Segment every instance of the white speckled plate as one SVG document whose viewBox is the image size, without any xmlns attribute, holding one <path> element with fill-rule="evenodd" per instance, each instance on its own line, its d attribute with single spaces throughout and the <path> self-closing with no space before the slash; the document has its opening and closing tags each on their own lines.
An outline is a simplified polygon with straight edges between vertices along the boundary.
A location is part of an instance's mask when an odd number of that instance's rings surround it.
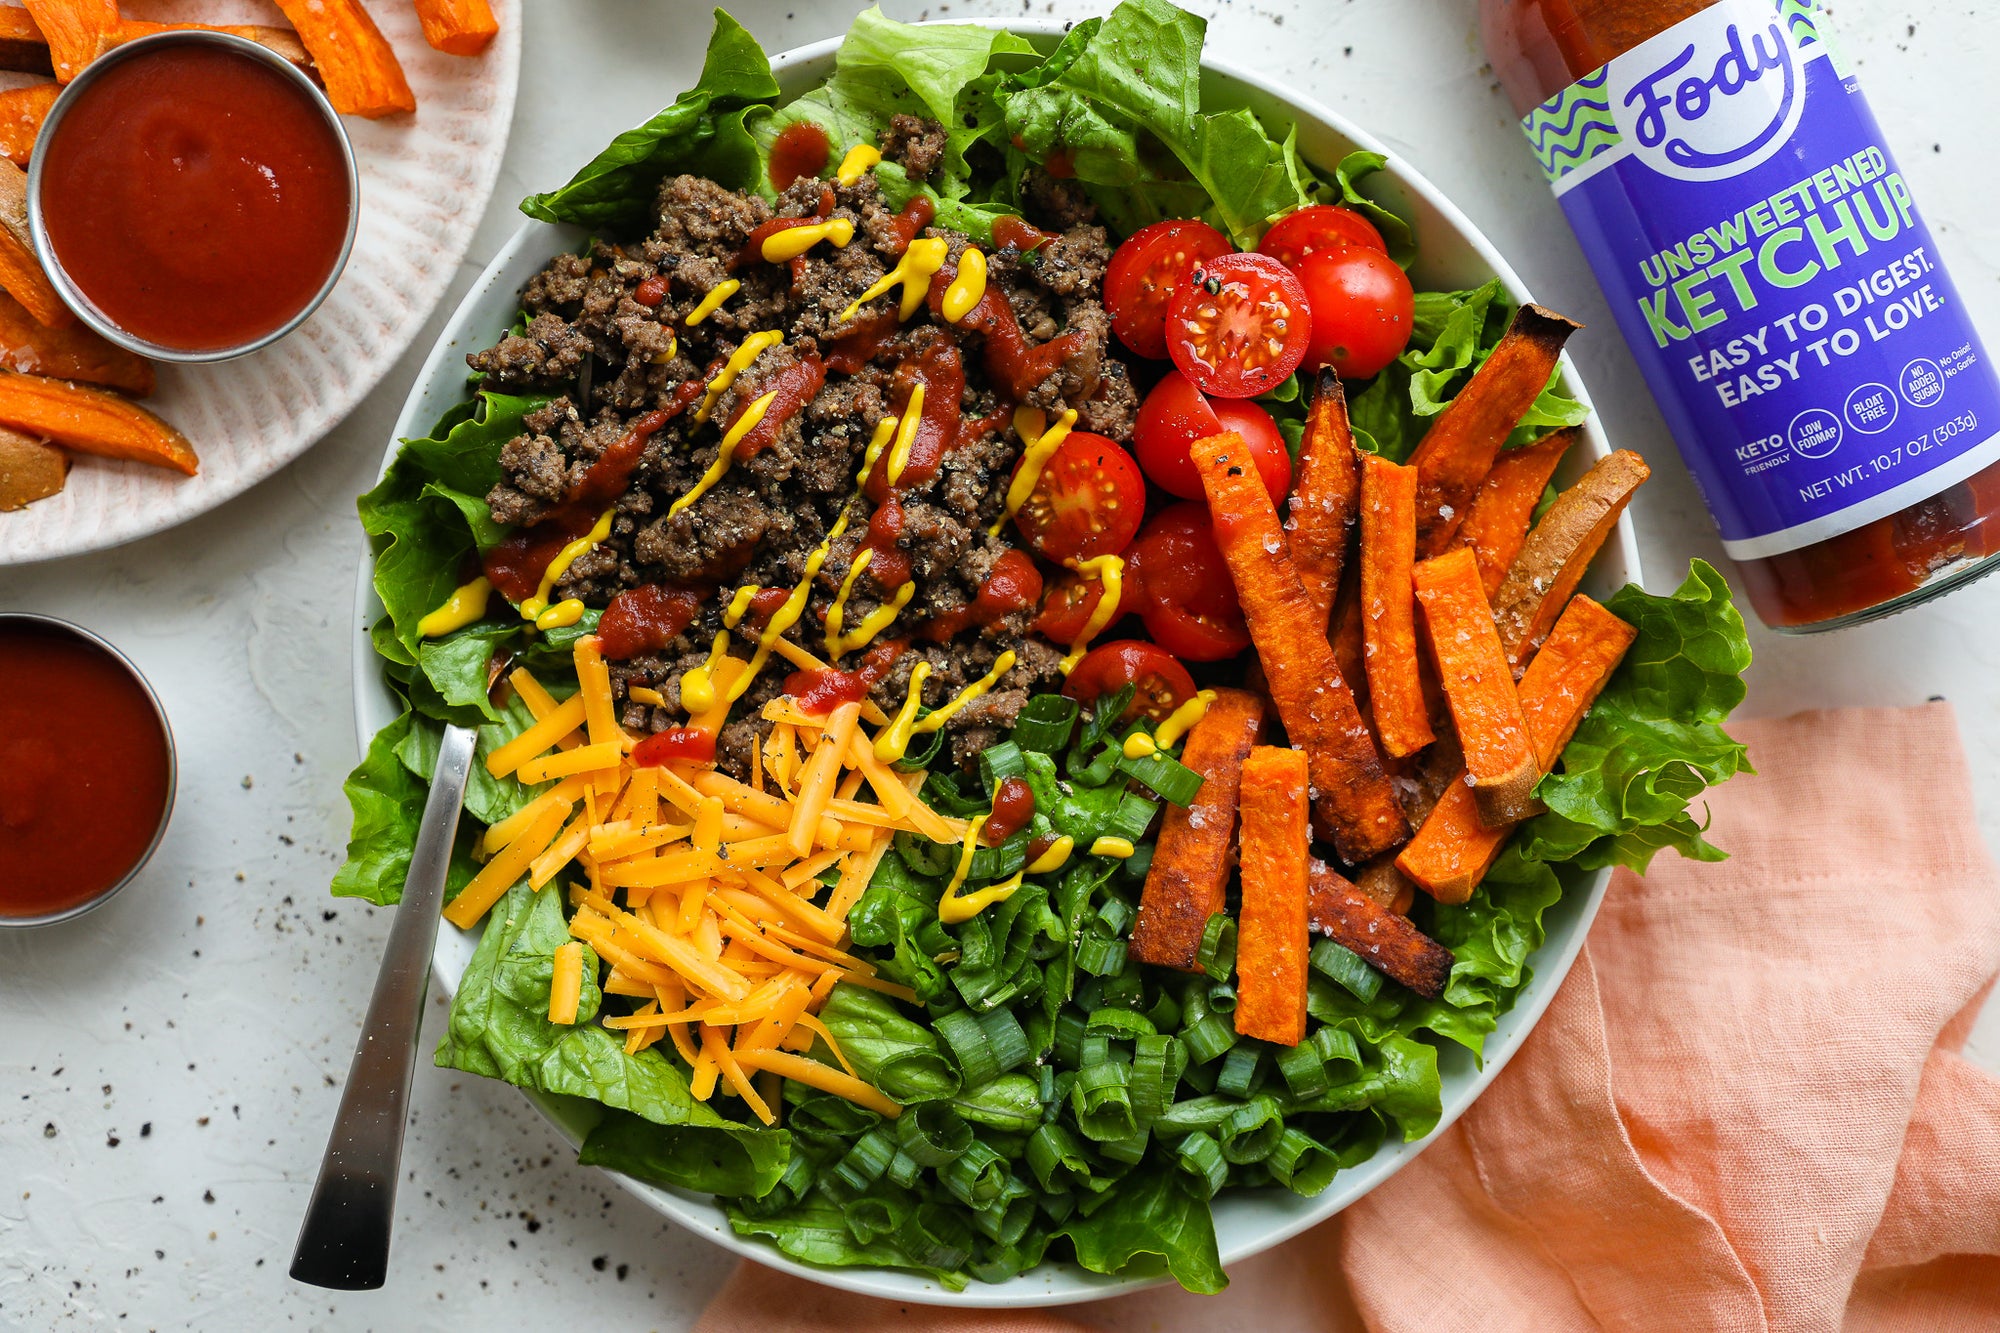
<svg viewBox="0 0 2000 1333">
<path fill-rule="evenodd" d="M 1271 1189 L 1229 1191 L 1213 1205 L 1218 1244 L 1224 1266 L 1254 1255 L 1333 1215 L 1383 1182 L 1447 1130 L 1501 1071 L 1541 1016 L 1577 956 L 1610 878 L 1608 870 L 1584 877 L 1544 918 L 1547 939 L 1533 958 L 1533 976 L 1487 1040 L 1483 1066 L 1458 1045 L 1442 1044 L 1443 1115 L 1435 1131 L 1415 1143 L 1389 1143 L 1363 1164 L 1340 1172 L 1328 1189 L 1313 1199 Z M 1517 301 L 1530 299 L 1525 286 L 1475 226 L 1409 164 L 1338 113 L 1242 68 L 1205 56 L 1204 103 L 1207 107 L 1246 105 L 1273 123 L 1297 122 L 1302 150 L 1316 163 L 1331 164 L 1355 146 L 1384 152 L 1389 162 L 1376 182 L 1386 202 L 1414 221 L 1421 251 L 1414 273 L 1420 288 L 1470 288 L 1498 276 Z M 999 1284 L 976 1283 L 957 1293 L 920 1274 L 868 1268 L 819 1268 L 791 1260 L 766 1243 L 737 1236 L 713 1198 L 608 1174 L 660 1213 L 731 1251 L 820 1283 L 891 1300 L 986 1308 L 1044 1306 L 1111 1296 L 1164 1281 L 1156 1277 L 1107 1277 L 1054 1261 Z M 582 238 L 578 230 L 532 221 L 525 223 L 469 291 L 413 385 L 395 435 L 418 436 L 464 395 L 464 355 L 496 341 L 513 321 L 522 287 L 552 256 Z M 396 718 L 401 706 L 367 648 L 367 630 L 384 612 L 372 588 L 373 559 L 363 557 L 356 589 L 354 695 L 359 746 Z M 1626 516 L 1593 565 L 1584 590 L 1600 596 L 1640 576 L 1636 538 Z M 836 41 L 829 40 L 778 55 L 772 62 L 782 88 L 794 96 L 830 75 Z M 454 993 L 480 937 L 445 924 L 432 959 L 442 990 Z M 579 1144 L 596 1117 L 588 1101 L 528 1096 L 570 1142 Z M 1584 448 L 1572 451 L 1559 474 L 1559 485 L 1569 485 L 1610 447 L 1594 415 L 1584 426 Z M 1052 44 L 1063 29 L 1053 22 L 1025 19 L 1004 23 L 1008 29 Z M 1566 357 L 1564 390 L 1588 404 L 1588 396 Z"/>
<path fill-rule="evenodd" d="M 511 124 L 518 80 L 522 15 L 517 0 L 491 0 L 501 31 L 484 55 L 467 59 L 433 51 L 424 41 L 413 5 L 404 0 L 369 7 L 401 61 L 418 102 L 417 113 L 374 121 L 346 118 L 360 173 L 362 209 L 351 259 L 331 296 L 300 329 L 266 350 L 232 362 L 206 366 L 159 366 L 159 390 L 146 404 L 189 436 L 200 456 L 200 471 L 194 478 L 143 465 L 78 455 L 64 492 L 14 513 L 0 513 L 0 565 L 21 564 L 106 548 L 175 526 L 238 495 L 303 453 L 346 415 L 394 364 L 434 309 L 464 253 L 494 185 Z M 136 16 L 176 21 L 276 21 L 232 6 L 202 0 Z"/>
</svg>

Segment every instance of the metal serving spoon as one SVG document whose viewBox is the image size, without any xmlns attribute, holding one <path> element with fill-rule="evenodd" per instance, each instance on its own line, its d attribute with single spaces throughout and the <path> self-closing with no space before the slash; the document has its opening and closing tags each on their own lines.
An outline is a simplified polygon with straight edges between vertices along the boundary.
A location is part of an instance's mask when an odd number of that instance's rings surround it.
<svg viewBox="0 0 2000 1333">
<path fill-rule="evenodd" d="M 446 726 L 404 888 L 321 1167 L 295 1249 L 289 1276 L 307 1284 L 342 1290 L 376 1289 L 384 1286 L 417 1043 L 448 868 L 475 748 L 476 732 L 466 727 Z"/>
</svg>

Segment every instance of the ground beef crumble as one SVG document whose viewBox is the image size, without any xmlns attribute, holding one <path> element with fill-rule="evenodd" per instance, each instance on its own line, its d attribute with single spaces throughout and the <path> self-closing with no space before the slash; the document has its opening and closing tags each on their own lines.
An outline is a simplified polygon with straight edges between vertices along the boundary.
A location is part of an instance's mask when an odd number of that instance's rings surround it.
<svg viewBox="0 0 2000 1333">
<path fill-rule="evenodd" d="M 716 461 L 724 427 L 744 408 L 830 353 L 839 337 L 896 303 L 896 292 L 874 300 L 852 321 L 840 315 L 896 264 L 902 244 L 894 213 L 869 175 L 851 186 L 804 179 L 771 201 L 688 175 L 661 184 L 651 234 L 622 244 L 596 239 L 584 253 L 557 256 L 526 285 L 520 329 L 467 361 L 495 390 L 550 396 L 499 454 L 503 479 L 487 497 L 497 522 L 531 526 L 574 495 L 588 469 L 644 412 L 673 407 L 684 386 L 704 386 L 750 333 L 776 329 L 786 341 L 759 354 L 701 418 L 684 409 L 650 438 L 616 511 L 609 539 L 570 566 L 555 595 L 603 608 L 619 591 L 657 583 L 717 589 L 674 643 L 612 666 L 624 724 L 642 732 L 680 723 L 679 675 L 704 660 L 734 587 L 796 587 L 816 546 L 829 544 L 801 619 L 786 636 L 824 660 L 826 616 L 863 544 L 875 506 L 855 488 L 863 454 L 878 424 L 903 405 L 896 370 L 940 337 L 958 343 L 967 374 L 960 419 L 996 425 L 981 435 L 965 429 L 932 478 L 896 492 L 904 516 L 895 548 L 908 559 L 916 591 L 885 637 L 910 642 L 871 697 L 888 712 L 901 703 L 917 661 L 931 665 L 924 701 L 936 707 L 987 672 L 1003 650 L 1018 661 L 993 691 L 958 712 L 948 732 L 961 762 L 999 736 L 1032 691 L 1057 685 L 1060 650 L 1029 632 L 1030 610 L 931 643 L 924 624 L 970 604 L 1013 535 L 989 536 L 1022 442 L 1008 420 L 1010 404 L 984 375 L 979 334 L 945 325 L 926 311 L 887 332 L 877 355 L 850 375 L 832 371 L 762 450 L 737 461 L 694 503 L 672 510 Z M 1034 171 L 1022 185 L 1030 220 L 1056 234 L 1034 254 L 989 253 L 989 281 L 1005 294 L 1030 345 L 1077 333 L 1059 368 L 1024 394 L 1025 406 L 1078 410 L 1080 428 L 1128 439 L 1139 396 L 1112 339 L 1100 289 L 1112 244 L 1079 190 Z M 821 243 L 792 265 L 741 259 L 755 229 L 775 218 L 844 217 L 856 228 L 845 248 Z M 718 762 L 737 773 L 746 765 L 762 705 L 782 690 L 789 667 L 774 659 L 739 705 L 719 741 Z M 883 152 L 915 180 L 932 174 L 946 149 L 942 126 L 899 114 L 882 137 Z M 844 606 L 851 627 L 895 595 L 864 569 Z M 686 319 L 719 284 L 732 279 L 742 286 L 693 327 Z M 739 656 L 752 653 L 762 620 L 751 614 L 734 631 Z M 955 262 L 967 239 L 932 227 Z M 664 707 L 630 700 L 637 684 L 660 692 Z"/>
</svg>

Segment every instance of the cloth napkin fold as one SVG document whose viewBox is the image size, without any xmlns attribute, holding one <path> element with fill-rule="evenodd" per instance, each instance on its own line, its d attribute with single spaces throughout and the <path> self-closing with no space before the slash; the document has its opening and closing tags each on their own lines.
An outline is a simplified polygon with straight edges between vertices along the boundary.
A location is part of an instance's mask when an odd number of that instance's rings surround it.
<svg viewBox="0 0 2000 1333">
<path fill-rule="evenodd" d="M 1618 873 L 1584 951 L 1537 1028 L 1479 1103 L 1403 1171 L 1333 1220 L 1270 1252 L 1231 1266 L 1229 1291 L 1206 1299 L 1171 1288 L 1053 1310 L 999 1313 L 898 1304 L 849 1295 L 745 1262 L 702 1317 L 702 1333 L 935 1329 L 1042 1333 L 1206 1327 L 1383 1331 L 2000 1329 L 2000 1082 L 1958 1054 L 2000 966 L 2000 879 L 1980 837 L 1952 709 L 1938 703 L 1908 710 L 1847 710 L 1735 725 L 1760 770 L 1711 793 L 1714 841 L 1733 856 L 1705 866 L 1662 855 L 1646 880 Z"/>
</svg>

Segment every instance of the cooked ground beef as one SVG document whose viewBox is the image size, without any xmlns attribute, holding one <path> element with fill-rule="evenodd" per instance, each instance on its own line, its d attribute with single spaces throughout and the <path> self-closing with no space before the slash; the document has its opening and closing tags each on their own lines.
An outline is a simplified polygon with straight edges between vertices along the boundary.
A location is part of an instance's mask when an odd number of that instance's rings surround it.
<svg viewBox="0 0 2000 1333">
<path fill-rule="evenodd" d="M 689 175 L 662 183 L 651 234 L 623 245 L 599 239 L 582 255 L 559 255 L 525 287 L 521 330 L 467 359 L 496 389 L 551 396 L 500 453 L 504 479 L 487 497 L 497 521 L 527 528 L 575 498 L 592 464 L 620 442 L 643 414 L 662 409 L 674 415 L 646 441 L 605 541 L 572 565 L 554 595 L 602 608 L 619 592 L 653 583 L 712 589 L 687 629 L 663 649 L 614 664 L 613 681 L 626 726 L 653 731 L 680 722 L 679 675 L 703 662 L 736 588 L 793 589 L 807 576 L 809 557 L 826 544 L 802 617 L 786 636 L 824 660 L 826 617 L 870 534 L 877 507 L 855 487 L 865 451 L 879 424 L 902 411 L 915 367 L 956 348 L 965 372 L 957 439 L 931 478 L 895 490 L 902 517 L 892 550 L 906 559 L 915 590 L 883 638 L 909 642 L 871 697 L 888 712 L 902 702 L 916 661 L 931 664 L 923 698 L 935 708 L 987 672 L 1005 649 L 1018 659 L 998 688 L 958 712 L 950 726 L 956 757 L 970 757 L 1009 725 L 1031 691 L 1057 684 L 1059 650 L 1029 633 L 1030 608 L 933 642 L 922 633 L 928 621 L 967 609 L 1011 541 L 987 531 L 1001 517 L 1005 485 L 1023 446 L 1011 423 L 1012 402 L 986 377 L 982 335 L 945 324 L 925 311 L 903 324 L 885 324 L 901 289 L 873 299 L 854 320 L 841 315 L 899 262 L 906 234 L 871 176 L 849 186 L 804 179 L 771 202 Z M 1059 366 L 1023 395 L 1024 406 L 1077 409 L 1082 428 L 1128 438 L 1138 394 L 1110 336 L 1100 288 L 1111 245 L 1080 193 L 1037 173 L 1028 181 L 1030 219 L 1059 233 L 1027 260 L 1008 250 L 989 255 L 989 281 L 1007 297 L 1030 347 L 1075 334 Z M 753 232 L 775 218 L 850 220 L 855 239 L 843 248 L 820 242 L 790 265 L 747 254 Z M 762 704 L 782 690 L 789 666 L 775 659 L 738 706 L 719 742 L 719 761 L 739 773 L 747 761 Z M 736 459 L 693 503 L 681 503 L 716 463 L 724 429 L 774 389 L 781 397 L 757 452 Z M 934 171 L 946 144 L 940 125 L 898 115 L 883 138 L 884 153 L 917 179 Z M 843 610 L 850 629 L 898 595 L 879 559 L 853 579 Z M 844 336 L 872 326 L 881 344 L 852 374 L 822 368 Z M 703 391 L 752 333 L 783 333 L 717 394 Z M 741 657 L 753 653 L 766 612 L 756 609 L 732 629 Z M 691 327 L 687 317 L 728 280 L 741 286 Z M 633 703 L 627 690 L 639 684 L 661 692 L 665 707 Z M 954 266 L 965 237 L 934 227 Z"/>
</svg>

